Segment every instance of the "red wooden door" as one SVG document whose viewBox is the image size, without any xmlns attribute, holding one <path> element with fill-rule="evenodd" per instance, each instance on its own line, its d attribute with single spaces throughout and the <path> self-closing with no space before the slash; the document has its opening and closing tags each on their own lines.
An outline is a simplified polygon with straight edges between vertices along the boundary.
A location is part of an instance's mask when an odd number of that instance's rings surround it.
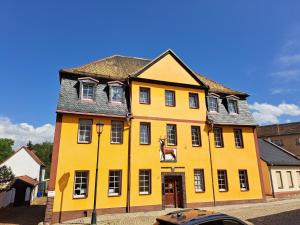
<svg viewBox="0 0 300 225">
<path fill-rule="evenodd" d="M 169 177 L 165 177 L 164 189 L 165 207 L 182 207 L 182 186 L 181 177 L 171 176 L 167 176 Z"/>
</svg>

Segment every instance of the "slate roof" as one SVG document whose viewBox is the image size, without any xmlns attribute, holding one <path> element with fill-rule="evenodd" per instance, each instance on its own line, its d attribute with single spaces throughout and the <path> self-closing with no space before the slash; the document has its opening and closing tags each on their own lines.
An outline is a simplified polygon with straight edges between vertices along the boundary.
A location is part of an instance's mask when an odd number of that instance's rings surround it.
<svg viewBox="0 0 300 225">
<path fill-rule="evenodd" d="M 124 104 L 112 104 L 109 102 L 107 86 L 105 83 L 98 84 L 96 90 L 96 102 L 93 103 L 80 101 L 79 98 L 78 76 L 91 76 L 95 78 L 100 78 L 111 80 L 117 80 L 125 82 L 129 76 L 134 77 L 138 77 L 138 73 L 166 54 L 171 53 L 177 60 L 177 58 L 181 61 L 170 49 L 158 57 L 153 60 L 125 56 L 115 55 L 77 67 L 61 70 L 59 74 L 68 74 L 67 79 L 61 79 L 61 84 L 60 95 L 57 110 L 63 112 L 89 113 L 96 114 L 104 114 L 124 116 L 129 112 L 129 104 L 128 99 L 129 93 L 125 93 L 126 98 Z M 219 111 L 218 113 L 208 113 L 208 119 L 212 120 L 215 124 L 244 125 L 256 125 L 256 124 L 248 108 L 247 102 L 245 99 L 248 95 L 246 93 L 234 90 L 208 78 L 187 68 L 192 74 L 197 79 L 209 88 L 209 92 L 217 93 L 222 97 L 229 95 L 235 95 L 240 97 L 238 104 L 239 110 L 239 114 L 235 115 L 231 115 L 227 112 L 226 105 L 223 104 L 224 99 L 220 98 Z"/>
<path fill-rule="evenodd" d="M 238 114 L 229 114 L 227 107 L 226 98 L 225 99 L 219 98 L 218 101 L 218 106 L 219 112 L 209 112 L 207 113 L 207 117 L 208 119 L 213 121 L 214 124 L 218 124 L 223 125 L 221 124 L 234 125 L 241 125 L 256 126 L 256 123 L 248 107 L 247 101 L 245 100 L 238 100 Z"/>
<path fill-rule="evenodd" d="M 262 139 L 258 139 L 259 146 L 261 159 L 265 161 L 268 165 L 277 166 L 300 166 L 300 159 L 299 159 L 294 155 L 286 150 L 275 144 L 266 140 Z"/>
<path fill-rule="evenodd" d="M 258 136 L 259 137 L 267 137 L 284 135 L 295 134 L 300 134 L 300 122 L 292 122 L 294 123 L 276 124 L 263 126 L 259 126 L 257 130 Z"/>
<path fill-rule="evenodd" d="M 81 66 L 67 69 L 62 69 L 61 72 L 65 72 L 69 73 L 87 75 L 85 76 L 90 76 L 115 80 L 125 80 L 130 75 L 134 76 L 135 74 L 150 63 L 153 60 L 140 58 L 117 55 L 109 57 L 92 62 Z M 248 96 L 246 93 L 234 90 L 223 85 L 215 81 L 209 79 L 203 75 L 193 71 L 197 78 L 201 81 L 206 85 L 209 86 L 211 92 L 228 94 L 229 95 L 243 95 Z"/>
</svg>

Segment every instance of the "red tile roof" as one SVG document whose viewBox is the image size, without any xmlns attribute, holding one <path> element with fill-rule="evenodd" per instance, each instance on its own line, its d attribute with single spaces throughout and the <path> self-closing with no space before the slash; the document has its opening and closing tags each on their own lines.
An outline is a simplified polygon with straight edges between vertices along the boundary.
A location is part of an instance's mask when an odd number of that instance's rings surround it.
<svg viewBox="0 0 300 225">
<path fill-rule="evenodd" d="M 38 183 L 38 181 L 26 175 L 24 176 L 19 176 L 14 179 L 19 180 L 20 180 L 24 182 L 33 186 L 36 186 Z"/>
</svg>

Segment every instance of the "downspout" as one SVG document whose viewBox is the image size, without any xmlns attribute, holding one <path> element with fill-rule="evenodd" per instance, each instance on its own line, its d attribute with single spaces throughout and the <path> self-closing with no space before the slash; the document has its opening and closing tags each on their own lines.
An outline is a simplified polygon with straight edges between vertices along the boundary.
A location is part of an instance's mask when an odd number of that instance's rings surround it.
<svg viewBox="0 0 300 225">
<path fill-rule="evenodd" d="M 271 182 L 272 193 L 272 197 L 275 198 L 274 187 L 272 176 L 271 172 L 271 168 L 269 165 L 268 167 L 270 180 Z"/>
<path fill-rule="evenodd" d="M 207 118 L 208 124 L 208 139 L 209 151 L 210 161 L 211 177 L 212 186 L 213 196 L 213 205 L 216 206 L 215 192 L 214 183 L 213 167 L 212 162 L 211 144 L 210 141 L 210 132 L 213 128 L 213 122 L 208 119 Z"/>
<path fill-rule="evenodd" d="M 130 213 L 130 195 L 131 191 L 130 187 L 131 181 L 131 122 L 132 118 L 131 109 L 131 90 L 129 77 L 128 76 L 127 82 L 129 94 L 129 112 L 127 115 L 127 122 L 129 127 L 128 140 L 128 152 L 127 175 L 127 193 L 126 208 L 126 212 L 129 213 Z"/>
</svg>

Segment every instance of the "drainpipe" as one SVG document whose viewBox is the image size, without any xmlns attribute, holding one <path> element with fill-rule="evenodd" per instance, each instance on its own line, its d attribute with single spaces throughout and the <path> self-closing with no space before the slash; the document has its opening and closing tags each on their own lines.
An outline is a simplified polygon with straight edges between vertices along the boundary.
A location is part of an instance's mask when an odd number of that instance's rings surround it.
<svg viewBox="0 0 300 225">
<path fill-rule="evenodd" d="M 208 123 L 208 139 L 209 151 L 210 161 L 211 177 L 212 184 L 213 198 L 213 205 L 216 206 L 215 191 L 214 184 L 214 180 L 212 160 L 211 146 L 210 139 L 210 132 L 213 128 L 213 122 L 207 119 Z"/>
<path fill-rule="evenodd" d="M 126 208 L 126 212 L 129 213 L 130 213 L 130 195 L 131 191 L 130 187 L 131 181 L 131 122 L 132 118 L 131 109 L 131 90 L 129 77 L 128 76 L 127 82 L 129 93 L 129 111 L 130 111 L 127 115 L 127 122 L 129 126 L 128 141 L 128 152 L 127 175 L 127 193 Z"/>
<path fill-rule="evenodd" d="M 271 166 L 268 166 L 270 180 L 271 182 L 272 196 L 274 198 L 275 198 L 274 187 L 272 177 L 271 170 Z"/>
</svg>

